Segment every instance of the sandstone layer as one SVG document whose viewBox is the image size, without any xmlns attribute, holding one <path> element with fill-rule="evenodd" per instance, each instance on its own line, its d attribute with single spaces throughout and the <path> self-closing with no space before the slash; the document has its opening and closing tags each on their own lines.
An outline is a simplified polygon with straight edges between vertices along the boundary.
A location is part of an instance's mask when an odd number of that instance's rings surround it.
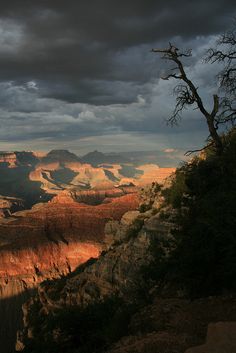
<svg viewBox="0 0 236 353">
<path fill-rule="evenodd" d="M 101 249 L 101 244 L 104 238 L 104 230 L 105 224 L 109 219 L 119 220 L 126 211 L 137 208 L 138 202 L 138 198 L 136 194 L 122 194 L 122 197 L 115 189 L 113 195 L 112 190 L 106 194 L 93 192 L 80 195 L 72 195 L 69 193 L 62 193 L 50 202 L 35 205 L 31 210 L 20 211 L 15 213 L 12 217 L 4 219 L 0 222 L 0 277 L 3 282 L 9 283 L 9 278 L 30 278 L 34 282 L 39 282 L 50 273 L 57 272 L 66 269 L 72 270 L 81 263 L 92 257 L 97 257 Z M 76 202 L 79 197 L 85 201 L 92 203 L 98 199 L 103 201 L 97 205 L 92 205 Z"/>
<path fill-rule="evenodd" d="M 137 207 L 138 203 L 137 193 L 127 194 L 116 190 L 99 193 L 86 191 L 82 195 L 64 192 L 56 196 L 51 202 L 38 204 L 31 209 L 14 213 L 11 217 L 2 219 L 0 223 L 0 313 L 5 322 L 0 331 L 1 339 L 6 349 L 4 353 L 11 352 L 15 342 L 16 329 L 21 324 L 21 305 L 41 282 L 46 279 L 55 279 L 72 271 L 78 266 L 91 258 L 97 258 L 102 251 L 104 235 L 104 228 L 107 221 L 112 219 L 119 220 L 126 211 Z M 78 200 L 88 203 L 79 203 Z"/>
</svg>

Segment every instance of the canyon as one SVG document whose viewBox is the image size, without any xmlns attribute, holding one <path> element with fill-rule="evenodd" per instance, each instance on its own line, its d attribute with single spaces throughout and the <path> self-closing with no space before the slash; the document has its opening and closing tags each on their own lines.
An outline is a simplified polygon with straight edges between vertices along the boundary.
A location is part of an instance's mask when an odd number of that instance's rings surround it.
<svg viewBox="0 0 236 353">
<path fill-rule="evenodd" d="M 111 164 L 111 158 L 107 159 L 99 155 L 100 161 L 95 162 L 98 153 L 88 156 L 93 159 L 93 164 L 87 163 L 86 158 L 82 159 L 66 150 L 55 150 L 48 153 L 30 152 L 0 152 L 0 159 L 0 305 L 0 315 L 6 322 L 1 328 L 0 336 L 5 348 L 5 353 L 13 351 L 13 344 L 15 340 L 16 329 L 21 327 L 21 305 L 36 289 L 43 280 L 54 280 L 72 272 L 81 264 L 92 258 L 96 258 L 104 251 L 105 234 L 104 229 L 108 221 L 119 221 L 126 212 L 137 209 L 139 202 L 139 190 L 154 181 L 161 182 L 175 170 L 174 168 L 161 168 L 155 164 L 145 165 L 138 165 L 124 159 L 124 163 L 118 164 L 123 160 L 116 156 L 115 163 Z"/>
<path fill-rule="evenodd" d="M 102 204 L 93 206 L 76 202 L 71 196 L 63 194 L 57 196 L 48 203 L 37 204 L 30 210 L 16 212 L 10 217 L 3 219 L 0 225 L 0 294 L 1 298 L 0 305 L 0 316 L 5 319 L 5 324 L 1 328 L 1 337 L 7 352 L 12 346 L 15 339 L 16 327 L 20 327 L 22 314 L 21 305 L 42 281 L 46 279 L 55 279 L 69 273 L 82 263 L 89 259 L 98 257 L 102 250 L 102 245 L 105 223 L 110 219 L 118 219 L 128 210 L 137 207 L 137 194 L 129 194 L 114 198 L 109 198 Z"/>
<path fill-rule="evenodd" d="M 50 352 L 58 351 L 62 352 L 147 353 L 159 353 L 225 352 L 234 353 L 235 347 L 236 297 L 229 294 L 225 295 L 190 299 L 171 285 L 162 288 L 152 281 L 147 280 L 145 269 L 151 270 L 154 257 L 154 243 L 158 246 L 159 255 L 168 253 L 167 241 L 172 239 L 172 231 L 176 228 L 175 219 L 177 211 L 167 204 L 162 192 L 170 185 L 173 178 L 169 178 L 160 189 L 156 183 L 141 191 L 140 204 L 148 206 L 146 211 L 135 210 L 124 213 L 120 220 L 111 220 L 106 223 L 103 251 L 97 259 L 91 259 L 71 273 L 52 281 L 45 281 L 39 285 L 37 291 L 23 306 L 23 318 L 24 326 L 17 334 L 16 350 L 20 352 L 43 352 L 48 348 Z"/>
</svg>

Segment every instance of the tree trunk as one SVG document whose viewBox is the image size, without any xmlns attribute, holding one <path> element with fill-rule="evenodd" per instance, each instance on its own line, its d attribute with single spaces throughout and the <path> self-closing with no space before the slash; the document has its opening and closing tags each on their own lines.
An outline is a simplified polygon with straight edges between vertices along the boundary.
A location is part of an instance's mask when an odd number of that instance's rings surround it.
<svg viewBox="0 0 236 353">
<path fill-rule="evenodd" d="M 209 115 L 207 118 L 208 130 L 209 128 L 210 135 L 212 139 L 214 142 L 216 149 L 217 154 L 220 155 L 222 154 L 223 149 L 223 145 L 220 137 L 214 124 L 214 119 Z"/>
</svg>

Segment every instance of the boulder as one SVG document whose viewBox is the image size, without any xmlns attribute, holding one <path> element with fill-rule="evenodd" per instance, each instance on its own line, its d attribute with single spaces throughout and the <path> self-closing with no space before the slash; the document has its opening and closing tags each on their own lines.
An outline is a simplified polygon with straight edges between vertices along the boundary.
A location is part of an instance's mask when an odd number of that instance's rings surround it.
<svg viewBox="0 0 236 353">
<path fill-rule="evenodd" d="M 121 224 L 124 225 L 128 226 L 131 225 L 140 214 L 140 212 L 138 211 L 130 211 L 126 212 L 122 217 L 121 220 Z"/>
</svg>

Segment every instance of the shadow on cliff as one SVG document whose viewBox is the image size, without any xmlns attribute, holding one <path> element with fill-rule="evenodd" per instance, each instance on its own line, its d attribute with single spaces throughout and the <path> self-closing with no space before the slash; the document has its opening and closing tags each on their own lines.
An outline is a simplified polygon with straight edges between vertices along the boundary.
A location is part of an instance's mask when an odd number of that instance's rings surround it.
<svg viewBox="0 0 236 353">
<path fill-rule="evenodd" d="M 29 179 L 29 175 L 33 167 L 23 167 L 13 168 L 0 168 L 1 173 L 0 178 L 0 195 L 16 197 L 21 198 L 25 201 L 25 208 L 31 208 L 35 203 L 40 202 L 46 202 L 52 197 L 48 195 L 41 189 L 41 183 L 37 181 L 32 181 Z"/>
<path fill-rule="evenodd" d="M 22 328 L 22 321 L 23 315 L 22 308 L 22 304 L 26 302 L 30 296 L 35 295 L 36 291 L 35 289 L 31 289 L 33 290 L 28 290 L 17 295 L 7 298 L 0 300 L 0 317 L 1 321 L 0 328 L 0 343 L 1 341 L 0 350 L 1 353 L 15 353 L 16 333 L 18 329 Z"/>
</svg>

